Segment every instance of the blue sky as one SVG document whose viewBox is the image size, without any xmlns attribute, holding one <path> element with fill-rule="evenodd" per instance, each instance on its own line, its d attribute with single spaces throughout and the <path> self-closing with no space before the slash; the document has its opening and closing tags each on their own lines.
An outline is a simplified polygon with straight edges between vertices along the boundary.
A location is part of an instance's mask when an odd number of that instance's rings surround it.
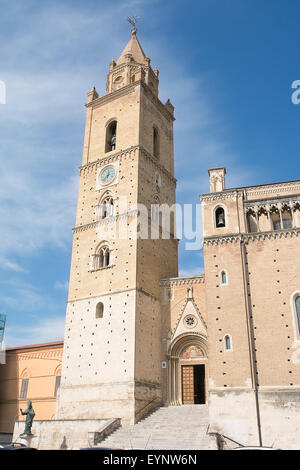
<svg viewBox="0 0 300 470">
<path fill-rule="evenodd" d="M 143 48 L 160 71 L 160 97 L 163 102 L 170 98 L 176 109 L 175 138 L 175 165 L 178 182 L 177 199 L 179 203 L 199 203 L 199 193 L 208 191 L 208 167 L 227 166 L 227 187 L 260 184 L 299 178 L 300 141 L 299 137 L 300 105 L 291 104 L 292 82 L 300 79 L 299 52 L 299 27 L 300 5 L 297 0 L 132 0 L 125 1 L 77 0 L 18 0 L 14 1 L 0 0 L 0 78 L 7 86 L 7 103 L 0 106 L 0 150 L 1 160 L 0 183 L 0 311 L 7 314 L 6 346 L 11 346 L 62 339 L 70 262 L 72 234 L 75 218 L 79 166 L 81 161 L 85 113 L 86 93 L 95 85 L 100 95 L 104 93 L 109 61 L 117 58 L 130 38 L 130 26 L 126 21 L 127 16 L 135 14 L 140 17 L 138 36 Z M 185 251 L 181 242 L 179 255 L 181 276 L 203 272 L 202 251 Z"/>
</svg>

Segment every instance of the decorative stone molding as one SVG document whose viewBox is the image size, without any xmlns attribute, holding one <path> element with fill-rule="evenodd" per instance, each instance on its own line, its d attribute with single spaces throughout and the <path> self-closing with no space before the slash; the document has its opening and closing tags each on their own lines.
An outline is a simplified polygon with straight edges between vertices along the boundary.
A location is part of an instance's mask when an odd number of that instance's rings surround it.
<svg viewBox="0 0 300 470">
<path fill-rule="evenodd" d="M 98 222 L 98 221 L 91 223 L 80 226 L 75 227 L 72 229 L 73 233 L 83 232 L 84 231 L 95 228 L 97 226 Z"/>
<path fill-rule="evenodd" d="M 62 357 L 62 348 L 56 351 L 46 352 L 28 353 L 24 353 L 18 354 L 16 355 L 17 361 L 31 360 L 34 359 L 44 359 L 60 361 Z"/>
<path fill-rule="evenodd" d="M 141 83 L 141 81 L 137 81 L 132 84 L 126 85 L 119 89 L 115 90 L 114 91 L 94 100 L 90 102 L 85 105 L 87 108 L 92 107 L 92 108 L 96 108 L 100 106 L 105 103 L 112 101 L 120 97 L 121 96 L 126 95 L 131 92 L 133 92 L 137 85 Z"/>
<path fill-rule="evenodd" d="M 89 107 L 96 108 L 101 106 L 104 104 L 114 100 L 121 96 L 126 95 L 131 92 L 134 92 L 135 88 L 140 85 L 144 88 L 145 93 L 149 99 L 155 103 L 159 108 L 163 115 L 169 120 L 175 121 L 175 119 L 172 113 L 170 112 L 169 107 L 163 104 L 146 83 L 141 80 L 138 80 L 131 84 L 126 85 L 103 96 L 92 101 L 87 103 L 86 106 L 88 109 Z M 117 73 L 121 73 L 121 69 L 119 69 Z"/>
<path fill-rule="evenodd" d="M 259 195 L 257 196 L 266 195 L 278 191 L 282 192 L 293 191 L 296 193 L 300 191 L 300 180 L 294 180 L 296 181 L 278 183 L 266 185 L 244 188 L 246 196 L 250 196 Z"/>
<path fill-rule="evenodd" d="M 258 232 L 246 234 L 243 236 L 243 240 L 247 243 L 250 241 L 262 240 L 271 239 L 279 239 L 286 238 L 290 237 L 291 238 L 296 236 L 297 237 L 300 232 L 300 228 L 295 228 L 291 229 L 285 229 L 273 231 L 263 232 Z"/>
<path fill-rule="evenodd" d="M 169 106 L 164 105 L 159 99 L 153 92 L 150 87 L 146 84 L 142 82 L 141 83 L 147 96 L 160 110 L 163 115 L 169 120 L 174 121 L 175 119 L 173 115 L 169 110 Z"/>
<path fill-rule="evenodd" d="M 161 279 L 160 282 L 160 286 L 163 287 L 171 287 L 180 285 L 197 284 L 204 283 L 205 281 L 205 275 L 203 274 L 201 275 L 189 277 L 181 277 L 165 279 Z"/>
<path fill-rule="evenodd" d="M 92 268 L 87 271 L 91 273 L 95 272 L 102 271 L 113 268 L 117 265 L 113 264 L 110 264 L 110 265 L 97 268 Z"/>
<path fill-rule="evenodd" d="M 128 149 L 122 150 L 121 150 L 113 154 L 108 155 L 91 162 L 85 164 L 80 167 L 79 168 L 80 175 L 88 173 L 93 172 L 99 168 L 100 167 L 112 163 L 121 159 L 121 158 L 125 158 L 129 155 L 133 153 L 133 154 L 141 147 L 138 145 L 127 148 Z"/>
<path fill-rule="evenodd" d="M 211 237 L 208 237 L 203 240 L 203 245 L 214 245 L 241 242 L 243 238 L 242 239 L 243 235 L 241 234 L 235 234 L 231 235 L 227 235 Z"/>
<path fill-rule="evenodd" d="M 79 168 L 80 175 L 85 174 L 96 171 L 99 168 L 106 165 L 125 158 L 130 154 L 135 154 L 137 150 L 140 150 L 143 156 L 147 159 L 151 161 L 155 166 L 157 168 L 176 186 L 177 181 L 169 172 L 164 166 L 160 164 L 158 160 L 147 151 L 144 147 L 140 145 L 136 145 L 120 151 L 113 154 L 96 160 L 88 163 L 80 167 Z"/>
<path fill-rule="evenodd" d="M 200 195 L 200 201 L 211 201 L 229 198 L 240 197 L 244 197 L 246 201 L 248 197 L 256 196 L 263 196 L 274 193 L 275 191 L 280 192 L 288 192 L 292 191 L 296 194 L 300 192 L 300 180 L 295 181 L 282 183 L 278 183 L 260 186 L 249 187 L 239 188 L 234 188 L 215 193 L 205 193 Z M 254 201 L 249 201 L 250 204 L 254 202 Z M 279 199 L 281 196 L 275 196 Z M 295 196 L 291 196 L 291 198 L 295 198 Z M 288 196 L 282 196 L 285 197 L 290 197 Z"/>
<path fill-rule="evenodd" d="M 179 340 L 191 337 L 192 336 L 198 337 L 201 342 L 201 339 L 205 346 L 207 343 L 207 337 L 202 334 L 202 333 L 195 331 L 191 332 L 182 333 L 174 339 L 170 345 L 168 353 L 170 358 L 172 357 L 172 350 L 175 344 L 179 342 Z"/>
<path fill-rule="evenodd" d="M 115 222 L 131 217 L 137 216 L 139 211 L 135 209 L 121 214 L 109 217 L 87 224 L 80 226 L 75 227 L 72 229 L 74 233 L 81 232 L 91 229 L 98 227 L 96 226 L 108 225 Z"/>
<path fill-rule="evenodd" d="M 277 197 L 265 199 L 246 201 L 244 202 L 244 206 L 246 213 L 254 213 L 254 214 L 262 212 L 269 213 L 274 210 L 281 211 L 286 208 L 291 211 L 300 210 L 300 195 L 295 195 L 297 196 L 283 197 L 277 196 Z"/>
<path fill-rule="evenodd" d="M 234 199 L 238 197 L 242 197 L 243 196 L 243 192 L 242 191 L 234 190 L 226 190 L 221 192 L 215 193 L 209 193 L 201 194 L 200 196 L 200 200 L 201 202 L 208 201 L 212 201 L 228 199 Z"/>
<path fill-rule="evenodd" d="M 238 242 L 243 242 L 247 243 L 250 241 L 262 240 L 271 239 L 276 239 L 292 237 L 296 236 L 297 237 L 300 232 L 300 228 L 295 228 L 291 229 L 287 229 L 277 230 L 262 232 L 256 232 L 244 234 L 239 234 L 227 235 L 216 237 L 208 237 L 204 239 L 203 244 L 207 246 L 210 245 L 214 245 L 227 243 Z"/>
<path fill-rule="evenodd" d="M 177 321 L 174 327 L 171 331 L 171 341 L 173 341 L 176 332 L 180 322 L 183 317 L 187 304 L 190 300 L 192 302 L 195 309 L 206 331 L 207 331 L 207 325 L 196 303 L 193 299 L 187 298 L 182 307 L 178 316 Z M 186 334 L 190 334 L 187 332 L 176 337 L 176 339 Z M 194 331 L 193 330 L 192 334 L 201 334 L 201 333 Z"/>
</svg>

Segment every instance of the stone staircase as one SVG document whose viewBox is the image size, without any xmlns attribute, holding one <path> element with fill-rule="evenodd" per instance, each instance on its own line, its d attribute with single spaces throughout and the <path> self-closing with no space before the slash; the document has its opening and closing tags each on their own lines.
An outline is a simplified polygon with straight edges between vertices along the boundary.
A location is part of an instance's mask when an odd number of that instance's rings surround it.
<svg viewBox="0 0 300 470">
<path fill-rule="evenodd" d="M 162 407 L 153 412 L 133 426 L 123 426 L 118 429 L 101 442 L 97 447 L 117 449 L 145 449 L 149 450 L 160 449 L 204 450 L 209 450 L 209 438 L 206 434 L 208 426 L 208 410 L 207 405 L 185 405 L 181 406 L 176 406 Z"/>
</svg>

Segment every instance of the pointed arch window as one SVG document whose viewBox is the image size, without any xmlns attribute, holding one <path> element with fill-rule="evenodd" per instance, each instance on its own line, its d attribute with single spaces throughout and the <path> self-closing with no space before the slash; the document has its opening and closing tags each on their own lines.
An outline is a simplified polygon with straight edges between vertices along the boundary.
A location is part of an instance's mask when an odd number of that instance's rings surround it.
<svg viewBox="0 0 300 470">
<path fill-rule="evenodd" d="M 98 248 L 93 258 L 93 269 L 95 270 L 108 267 L 110 266 L 111 259 L 111 255 L 109 247 L 106 245 L 101 245 L 99 249 Z"/>
<path fill-rule="evenodd" d="M 109 195 L 104 198 L 100 204 L 98 212 L 100 219 L 111 217 L 114 215 L 114 201 L 113 197 Z"/>
<path fill-rule="evenodd" d="M 217 228 L 225 227 L 226 226 L 225 219 L 225 212 L 223 208 L 224 207 L 218 207 L 215 212 L 215 223 Z"/>
<path fill-rule="evenodd" d="M 111 122 L 110 123 L 106 129 L 106 134 L 105 151 L 106 153 L 112 151 L 116 149 L 117 133 L 117 121 L 115 120 Z"/>
</svg>

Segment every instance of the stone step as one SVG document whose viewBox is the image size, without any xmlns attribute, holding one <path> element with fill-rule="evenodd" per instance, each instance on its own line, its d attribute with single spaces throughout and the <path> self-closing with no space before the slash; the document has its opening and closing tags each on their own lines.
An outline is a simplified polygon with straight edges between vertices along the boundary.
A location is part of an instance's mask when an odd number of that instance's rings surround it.
<svg viewBox="0 0 300 470">
<path fill-rule="evenodd" d="M 118 448 L 165 449 L 182 449 L 186 450 L 191 449 L 209 449 L 209 439 L 206 434 L 208 425 L 208 411 L 206 405 L 186 405 L 175 407 L 163 407 L 153 412 L 134 426 L 125 426 L 120 428 L 114 432 L 98 445 L 101 447 Z"/>
</svg>

